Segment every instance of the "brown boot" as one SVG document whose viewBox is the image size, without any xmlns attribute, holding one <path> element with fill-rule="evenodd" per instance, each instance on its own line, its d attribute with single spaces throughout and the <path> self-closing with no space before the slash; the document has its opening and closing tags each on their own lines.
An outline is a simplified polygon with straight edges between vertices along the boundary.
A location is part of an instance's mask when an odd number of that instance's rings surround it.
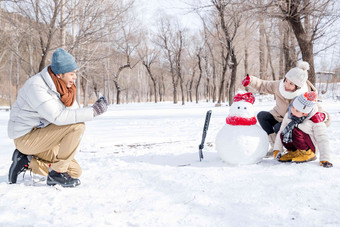
<svg viewBox="0 0 340 227">
<path fill-rule="evenodd" d="M 293 151 L 287 150 L 287 153 L 286 154 L 281 156 L 279 159 L 280 162 L 291 162 L 293 158 L 295 158 L 299 156 L 299 153 L 297 149 L 297 151 Z"/>
<path fill-rule="evenodd" d="M 309 150 L 297 150 L 298 153 L 299 151 L 299 155 L 296 157 L 292 159 L 292 161 L 298 163 L 311 161 L 316 160 L 316 157 L 314 153 L 311 149 L 307 149 Z"/>
</svg>

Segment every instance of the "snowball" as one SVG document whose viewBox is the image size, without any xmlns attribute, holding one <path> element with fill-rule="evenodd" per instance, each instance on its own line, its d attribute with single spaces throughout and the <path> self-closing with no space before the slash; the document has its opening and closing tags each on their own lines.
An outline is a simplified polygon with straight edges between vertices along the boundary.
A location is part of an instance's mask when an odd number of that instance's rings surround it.
<svg viewBox="0 0 340 227">
<path fill-rule="evenodd" d="M 234 126 L 226 124 L 219 132 L 217 135 L 215 143 L 216 145 L 216 149 L 221 159 L 227 163 L 235 165 L 241 165 L 254 164 L 260 162 L 264 158 L 267 153 L 269 145 L 268 139 L 268 135 L 257 125 L 245 126 Z"/>
</svg>

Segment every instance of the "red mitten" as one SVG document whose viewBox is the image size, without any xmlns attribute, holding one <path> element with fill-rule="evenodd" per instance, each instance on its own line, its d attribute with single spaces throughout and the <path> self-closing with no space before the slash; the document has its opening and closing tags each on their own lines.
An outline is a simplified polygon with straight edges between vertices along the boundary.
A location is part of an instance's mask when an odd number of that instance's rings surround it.
<svg viewBox="0 0 340 227">
<path fill-rule="evenodd" d="M 324 121 L 326 117 L 326 114 L 321 112 L 317 112 L 315 115 L 310 118 L 314 123 L 319 123 Z"/>
<path fill-rule="evenodd" d="M 243 78 L 242 84 L 244 87 L 248 86 L 250 82 L 250 77 L 248 73 L 244 79 Z"/>
</svg>

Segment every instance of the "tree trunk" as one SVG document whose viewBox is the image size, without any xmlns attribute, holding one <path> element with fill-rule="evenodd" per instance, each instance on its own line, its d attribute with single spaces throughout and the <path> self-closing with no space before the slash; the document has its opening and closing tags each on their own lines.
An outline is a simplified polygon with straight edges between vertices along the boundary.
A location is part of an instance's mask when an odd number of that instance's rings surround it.
<svg viewBox="0 0 340 227">
<path fill-rule="evenodd" d="M 274 70 L 272 59 L 271 54 L 270 38 L 268 33 L 265 33 L 266 40 L 267 46 L 267 53 L 268 53 L 267 57 L 269 64 L 271 68 L 271 70 L 272 80 L 276 80 L 275 72 L 275 68 Z"/>
<path fill-rule="evenodd" d="M 280 46 L 279 51 L 280 49 L 279 58 L 279 78 L 277 79 L 283 79 L 285 73 L 284 70 L 284 39 L 283 37 L 285 32 L 284 31 L 284 22 L 279 21 L 279 32 L 280 42 Z"/>
<path fill-rule="evenodd" d="M 225 89 L 225 81 L 226 77 L 227 65 L 224 65 L 222 71 L 222 73 L 221 78 L 219 91 L 217 104 L 219 104 L 220 105 L 223 100 L 224 102 L 224 97 L 225 97 L 224 93 Z M 228 56 L 227 58 L 229 58 Z"/>
<path fill-rule="evenodd" d="M 43 34 L 43 31 L 40 31 L 40 38 L 42 54 L 42 58 L 39 67 L 39 72 L 43 70 L 45 68 L 45 64 L 47 57 L 48 54 L 50 50 L 52 41 L 54 34 L 55 30 L 55 26 L 59 10 L 59 5 L 56 1 L 55 4 L 55 5 L 52 18 L 51 17 L 51 22 L 49 25 L 48 29 L 47 40 L 46 45 L 43 45 L 44 43 L 45 34 Z M 36 23 L 39 24 L 40 24 L 39 18 L 37 18 Z M 39 5 L 39 1 L 37 1 L 37 5 Z M 37 14 L 37 17 L 39 17 L 39 14 Z"/>
<path fill-rule="evenodd" d="M 195 77 L 196 71 L 194 67 L 193 69 L 192 76 L 190 81 L 188 90 L 189 92 L 189 99 L 191 103 L 193 101 L 192 97 L 192 93 L 193 83 Z"/>
<path fill-rule="evenodd" d="M 245 50 L 244 64 L 244 68 L 246 76 L 248 73 L 249 75 L 248 66 L 248 57 L 249 59 L 248 52 L 248 46 L 246 43 L 245 47 L 244 52 Z M 246 92 L 247 91 L 249 90 L 248 87 L 245 87 Z M 246 36 L 247 38 L 247 29 L 245 29 Z"/>
<path fill-rule="evenodd" d="M 173 103 L 176 104 L 178 103 L 177 94 L 177 84 L 174 77 L 173 79 L 172 77 L 173 92 Z"/>
<path fill-rule="evenodd" d="M 232 47 L 231 61 L 232 59 L 231 75 L 229 87 L 229 96 L 228 94 L 229 102 L 229 106 L 231 106 L 233 102 L 235 86 L 237 71 L 237 60 Z"/>
<path fill-rule="evenodd" d="M 290 30 L 291 29 L 287 26 L 284 33 L 283 44 L 284 55 L 285 63 L 285 70 L 284 74 L 286 74 L 292 67 L 294 65 L 293 62 L 292 57 L 291 59 L 290 47 L 289 43 L 291 34 Z M 283 76 L 284 78 L 284 75 Z"/>
<path fill-rule="evenodd" d="M 162 74 L 160 78 L 160 83 L 158 87 L 159 93 L 159 100 L 160 102 L 164 101 L 164 95 L 163 88 L 165 87 L 164 82 L 164 78 Z"/>
<path fill-rule="evenodd" d="M 245 74 L 246 74 L 250 73 L 248 71 L 248 57 L 249 59 L 248 52 L 248 47 L 246 44 L 245 49 L 245 53 L 244 66 Z"/>
<path fill-rule="evenodd" d="M 300 4 L 300 0 L 291 0 L 289 3 L 289 10 L 290 14 L 286 17 L 291 26 L 293 30 L 301 51 L 302 57 L 303 60 L 309 63 L 310 67 L 309 72 L 308 70 L 309 80 L 314 86 L 315 82 L 314 59 L 313 50 L 313 41 L 309 35 L 308 36 L 309 32 L 308 33 L 309 28 L 304 28 L 302 24 L 302 17 L 305 19 L 304 15 L 297 11 Z"/>
<path fill-rule="evenodd" d="M 217 98 L 217 94 L 216 77 L 216 65 L 214 55 L 214 53 L 211 46 L 209 42 L 207 42 L 206 45 L 207 46 L 211 57 L 212 71 L 212 78 L 213 82 L 211 83 L 213 83 L 212 94 L 213 103 L 215 103 Z"/>
<path fill-rule="evenodd" d="M 61 46 L 64 50 L 66 47 L 66 32 L 64 20 L 64 14 L 65 4 L 65 0 L 61 0 L 60 17 L 60 35 L 61 35 L 60 39 L 61 43 Z"/>
<path fill-rule="evenodd" d="M 205 73 L 206 83 L 207 83 L 205 87 L 206 87 L 205 92 L 206 90 L 206 100 L 208 103 L 209 99 L 210 101 L 211 95 L 210 80 L 208 60 L 207 58 L 207 54 L 206 51 L 204 55 L 205 65 Z"/>
<path fill-rule="evenodd" d="M 263 17 L 264 16 L 260 15 L 259 20 L 259 55 L 260 73 L 259 72 L 261 80 L 262 79 L 265 79 L 266 73 L 265 56 L 265 30 L 263 21 Z"/>
<path fill-rule="evenodd" d="M 85 87 L 83 93 L 84 91 L 83 98 L 84 96 L 83 101 L 83 105 L 84 107 L 88 106 L 88 80 L 85 80 Z"/>
<path fill-rule="evenodd" d="M 12 106 L 12 81 L 13 65 L 13 52 L 11 52 L 11 60 L 10 65 L 9 80 L 9 103 L 11 109 Z"/>
<path fill-rule="evenodd" d="M 185 95 L 183 85 L 183 79 L 180 80 L 180 84 L 182 99 L 182 105 L 185 105 Z"/>
<path fill-rule="evenodd" d="M 154 102 L 157 103 L 157 99 L 158 101 L 157 96 L 157 84 L 156 80 L 153 79 L 152 81 L 153 81 L 154 95 Z"/>
<path fill-rule="evenodd" d="M 121 90 L 119 85 L 117 81 L 114 81 L 115 86 L 117 91 L 116 92 L 116 104 L 121 104 L 120 96 Z"/>
<path fill-rule="evenodd" d="M 227 52 L 225 59 L 222 52 L 223 65 L 222 76 L 221 89 L 224 89 L 224 83 L 226 70 L 229 65 L 229 56 L 231 59 L 231 65 L 230 67 L 232 71 L 231 74 L 230 82 L 228 85 L 228 91 L 229 105 L 231 105 L 233 101 L 233 96 L 235 81 L 236 81 L 237 63 L 236 55 L 234 51 L 233 43 L 233 38 L 235 37 L 237 29 L 240 26 L 237 15 L 232 17 L 232 22 L 233 20 L 232 26 L 227 26 L 226 21 L 225 23 L 226 5 L 230 4 L 220 0 L 218 2 L 212 1 L 218 12 L 219 18 L 219 22 L 224 36 L 222 48 L 224 48 Z M 221 101 L 221 98 L 225 99 L 224 98 L 223 92 L 220 91 L 219 101 Z M 233 27 L 233 31 L 229 30 Z"/>
<path fill-rule="evenodd" d="M 179 79 L 181 92 L 182 100 L 182 105 L 186 104 L 185 103 L 185 98 L 183 86 L 184 79 L 183 78 L 181 64 L 182 59 L 183 41 L 183 35 L 182 31 L 179 31 L 178 33 L 179 45 L 176 56 L 175 60 L 177 76 L 178 81 Z"/>
<path fill-rule="evenodd" d="M 20 82 L 20 76 L 19 67 L 20 69 L 19 54 L 18 56 L 19 52 L 19 43 L 17 43 L 16 48 L 16 54 L 17 52 L 16 59 L 16 96 L 17 98 Z"/>
<path fill-rule="evenodd" d="M 202 72 L 201 61 L 200 50 L 199 53 L 196 55 L 198 60 L 199 74 L 198 80 L 196 86 L 196 103 L 198 103 L 199 99 L 199 87 L 202 76 Z"/>
<path fill-rule="evenodd" d="M 151 79 L 153 83 L 153 88 L 154 98 L 154 102 L 157 103 L 157 82 L 151 71 L 151 63 L 143 62 L 143 64 L 146 68 L 149 76 Z"/>
</svg>

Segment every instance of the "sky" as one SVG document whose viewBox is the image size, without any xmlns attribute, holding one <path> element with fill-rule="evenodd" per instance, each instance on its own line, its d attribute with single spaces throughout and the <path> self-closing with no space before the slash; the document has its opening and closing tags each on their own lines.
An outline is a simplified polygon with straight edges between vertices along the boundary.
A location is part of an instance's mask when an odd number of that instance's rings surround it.
<svg viewBox="0 0 340 227">
<path fill-rule="evenodd" d="M 190 11 L 190 6 L 183 1 L 179 0 L 170 0 L 172 1 L 164 0 L 137 0 L 135 3 L 138 9 L 138 16 L 146 25 L 150 25 L 156 28 L 160 19 L 166 15 L 178 20 L 181 25 L 189 29 L 193 29 L 193 30 L 197 29 L 201 26 L 201 22 L 199 17 L 195 13 Z"/>
</svg>

